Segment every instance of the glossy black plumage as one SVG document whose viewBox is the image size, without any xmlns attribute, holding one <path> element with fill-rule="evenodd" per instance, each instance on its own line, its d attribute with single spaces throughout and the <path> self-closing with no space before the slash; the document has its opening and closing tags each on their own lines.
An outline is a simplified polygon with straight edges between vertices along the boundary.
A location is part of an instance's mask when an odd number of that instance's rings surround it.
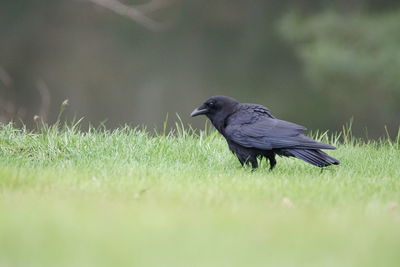
<svg viewBox="0 0 400 267">
<path fill-rule="evenodd" d="M 225 138 L 231 151 L 236 155 L 242 165 L 250 163 L 253 168 L 258 168 L 258 163 L 257 158 L 268 157 L 271 171 L 276 164 L 275 155 L 298 158 L 319 167 L 325 167 L 333 164 L 336 165 L 340 162 L 321 150 L 322 149 L 335 149 L 335 147 L 327 144 L 316 141 L 302 134 L 306 128 L 297 124 L 277 119 L 272 114 L 267 108 L 261 105 L 255 104 L 240 103 L 232 98 L 224 96 L 216 96 L 210 98 L 201 106 L 193 111 L 191 116 L 206 115 L 215 127 Z"/>
</svg>

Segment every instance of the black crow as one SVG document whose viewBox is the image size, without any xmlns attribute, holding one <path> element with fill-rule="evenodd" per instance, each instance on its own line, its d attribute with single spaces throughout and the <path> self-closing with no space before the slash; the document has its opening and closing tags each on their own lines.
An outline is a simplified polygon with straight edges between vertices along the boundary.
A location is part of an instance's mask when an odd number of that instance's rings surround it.
<svg viewBox="0 0 400 267">
<path fill-rule="evenodd" d="M 277 119 L 267 108 L 261 105 L 255 104 L 240 103 L 232 98 L 224 96 L 215 96 L 210 98 L 203 104 L 192 112 L 190 116 L 206 115 L 210 120 L 214 126 L 225 138 L 231 151 L 236 155 L 242 165 L 251 163 L 253 169 L 258 167 L 258 159 L 264 157 L 269 159 L 271 171 L 276 165 L 275 155 L 298 158 L 318 167 L 325 167 L 333 164 L 338 165 L 339 161 L 319 149 L 336 149 L 335 147 L 324 143 L 318 142 L 302 134 L 306 128 L 302 126 L 289 122 Z"/>
</svg>

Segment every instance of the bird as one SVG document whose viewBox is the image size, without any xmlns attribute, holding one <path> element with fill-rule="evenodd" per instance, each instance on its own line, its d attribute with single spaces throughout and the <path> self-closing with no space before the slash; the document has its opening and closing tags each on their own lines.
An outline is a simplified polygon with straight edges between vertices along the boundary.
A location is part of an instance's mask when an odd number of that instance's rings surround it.
<svg viewBox="0 0 400 267">
<path fill-rule="evenodd" d="M 205 115 L 211 122 L 216 129 L 226 140 L 229 148 L 237 157 L 242 166 L 251 164 L 253 170 L 258 169 L 258 160 L 265 158 L 269 161 L 269 169 L 273 170 L 276 165 L 276 155 L 286 157 L 292 157 L 300 159 L 308 163 L 318 167 L 326 167 L 332 165 L 337 165 L 341 163 L 320 149 L 325 149 L 332 150 L 337 148 L 334 146 L 313 140 L 313 139 L 303 134 L 306 128 L 297 124 L 279 119 L 274 116 L 269 109 L 259 104 L 241 103 L 233 98 L 226 96 L 213 96 L 208 99 L 199 107 L 193 110 L 191 117 Z"/>
</svg>

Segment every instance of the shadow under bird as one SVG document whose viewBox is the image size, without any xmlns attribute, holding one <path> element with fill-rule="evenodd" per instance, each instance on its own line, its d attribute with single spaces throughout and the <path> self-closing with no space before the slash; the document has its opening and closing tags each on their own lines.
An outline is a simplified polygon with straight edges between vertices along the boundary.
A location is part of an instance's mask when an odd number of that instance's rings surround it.
<svg viewBox="0 0 400 267">
<path fill-rule="evenodd" d="M 325 153 L 320 149 L 336 149 L 335 147 L 321 142 L 316 141 L 302 133 L 306 128 L 297 124 L 277 119 L 266 107 L 256 104 L 240 103 L 236 100 L 230 97 L 222 96 L 215 96 L 210 98 L 203 104 L 192 112 L 190 116 L 206 115 L 214 126 L 225 138 L 231 151 L 236 155 L 242 165 L 251 165 L 253 169 L 258 168 L 258 158 L 268 158 L 270 165 L 270 171 L 274 168 L 276 164 L 275 156 L 295 157 L 313 165 L 320 167 L 325 167 L 331 165 L 338 165 L 339 161 Z"/>
</svg>

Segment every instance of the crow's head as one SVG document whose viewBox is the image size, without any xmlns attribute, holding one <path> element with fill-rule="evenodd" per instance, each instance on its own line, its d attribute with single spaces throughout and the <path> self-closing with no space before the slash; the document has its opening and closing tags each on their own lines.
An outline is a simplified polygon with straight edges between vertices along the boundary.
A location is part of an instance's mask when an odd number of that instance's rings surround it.
<svg viewBox="0 0 400 267">
<path fill-rule="evenodd" d="M 217 124 L 222 121 L 235 110 L 236 105 L 240 103 L 232 98 L 224 96 L 213 96 L 207 100 L 199 107 L 194 110 L 191 114 L 192 117 L 200 115 L 206 115 L 213 123 L 218 129 Z"/>
</svg>

